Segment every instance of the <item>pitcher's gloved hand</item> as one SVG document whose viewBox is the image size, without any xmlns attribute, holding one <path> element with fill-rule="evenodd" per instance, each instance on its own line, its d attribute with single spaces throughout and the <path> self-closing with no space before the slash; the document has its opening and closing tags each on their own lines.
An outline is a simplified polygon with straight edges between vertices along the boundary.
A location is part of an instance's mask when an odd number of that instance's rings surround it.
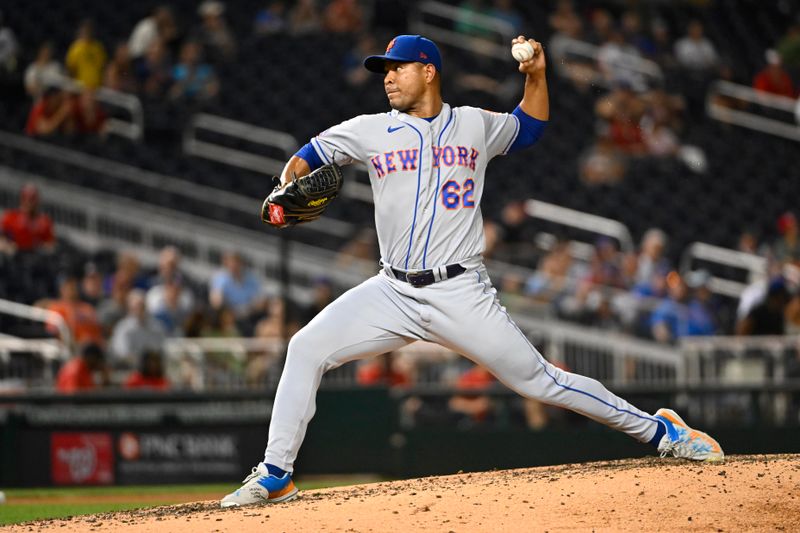
<svg viewBox="0 0 800 533">
<path fill-rule="evenodd" d="M 262 206 L 261 217 L 262 221 L 276 227 L 282 228 L 315 220 L 321 216 L 327 207 L 337 196 L 342 186 L 343 179 L 341 169 L 337 164 L 333 163 L 324 166 L 302 177 L 296 177 L 288 184 L 282 187 L 279 181 L 273 191 L 266 199 Z"/>
</svg>

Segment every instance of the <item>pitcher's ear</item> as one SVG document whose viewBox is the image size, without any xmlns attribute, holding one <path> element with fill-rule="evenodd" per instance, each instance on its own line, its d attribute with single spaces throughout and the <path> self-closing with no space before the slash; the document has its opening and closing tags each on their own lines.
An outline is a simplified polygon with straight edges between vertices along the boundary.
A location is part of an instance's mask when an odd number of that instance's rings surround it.
<svg viewBox="0 0 800 533">
<path fill-rule="evenodd" d="M 426 74 L 426 79 L 429 83 L 433 81 L 437 73 L 436 67 L 434 65 L 430 64 L 426 64 L 425 66 Z"/>
</svg>

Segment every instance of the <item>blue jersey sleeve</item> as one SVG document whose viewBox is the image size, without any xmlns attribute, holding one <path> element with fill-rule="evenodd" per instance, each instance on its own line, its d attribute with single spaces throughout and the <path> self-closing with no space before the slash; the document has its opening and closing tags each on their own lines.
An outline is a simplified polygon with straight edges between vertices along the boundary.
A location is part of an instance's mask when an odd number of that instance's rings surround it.
<svg viewBox="0 0 800 533">
<path fill-rule="evenodd" d="M 547 124 L 547 121 L 543 121 L 527 115 L 518 105 L 512 113 L 512 114 L 518 118 L 520 125 L 520 129 L 517 136 L 507 153 L 512 153 L 531 146 L 536 143 L 541 136 Z"/>
<path fill-rule="evenodd" d="M 323 166 L 323 162 L 319 156 L 316 152 L 311 143 L 309 142 L 301 148 L 296 152 L 296 156 L 301 158 L 306 161 L 312 171 L 313 171 Z"/>
</svg>

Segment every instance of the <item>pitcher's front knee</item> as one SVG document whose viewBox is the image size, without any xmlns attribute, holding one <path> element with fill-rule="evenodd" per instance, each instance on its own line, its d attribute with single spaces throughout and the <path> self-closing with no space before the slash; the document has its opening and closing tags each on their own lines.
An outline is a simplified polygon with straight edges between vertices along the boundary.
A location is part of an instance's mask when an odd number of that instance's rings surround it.
<svg viewBox="0 0 800 533">
<path fill-rule="evenodd" d="M 307 328 L 303 328 L 294 335 L 289 342 L 286 362 L 286 366 L 290 366 L 311 365 L 323 370 L 327 367 L 326 360 L 329 355 L 329 348 L 326 349 L 325 343 L 320 341 L 319 336 L 315 334 Z"/>
</svg>

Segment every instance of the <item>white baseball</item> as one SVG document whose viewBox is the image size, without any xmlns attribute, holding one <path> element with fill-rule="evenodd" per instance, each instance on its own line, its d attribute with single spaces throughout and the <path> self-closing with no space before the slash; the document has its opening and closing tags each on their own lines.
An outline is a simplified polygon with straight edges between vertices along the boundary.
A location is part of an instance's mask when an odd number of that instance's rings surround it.
<svg viewBox="0 0 800 533">
<path fill-rule="evenodd" d="M 534 49 L 530 43 L 526 41 L 522 43 L 515 43 L 512 47 L 511 51 L 512 55 L 517 61 L 521 63 L 529 60 L 533 57 L 534 53 Z"/>
</svg>

